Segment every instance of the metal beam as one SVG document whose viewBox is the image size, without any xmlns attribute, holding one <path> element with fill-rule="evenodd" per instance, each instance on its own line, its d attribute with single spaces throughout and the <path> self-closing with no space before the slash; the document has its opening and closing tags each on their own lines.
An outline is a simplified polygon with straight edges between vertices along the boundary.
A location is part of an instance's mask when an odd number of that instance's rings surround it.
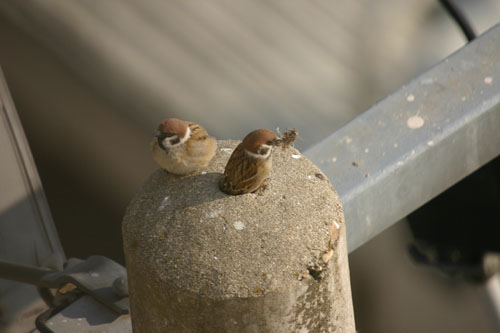
<svg viewBox="0 0 500 333">
<path fill-rule="evenodd" d="M 396 222 L 500 154 L 500 24 L 378 103 L 304 153 L 322 169 L 332 182 L 338 193 L 343 204 L 347 227 L 348 248 L 351 252 Z"/>
</svg>

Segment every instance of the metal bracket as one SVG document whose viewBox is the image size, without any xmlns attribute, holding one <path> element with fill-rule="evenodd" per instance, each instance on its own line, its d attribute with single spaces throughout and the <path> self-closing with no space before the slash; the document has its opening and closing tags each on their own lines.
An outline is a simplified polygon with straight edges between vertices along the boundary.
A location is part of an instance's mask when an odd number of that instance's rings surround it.
<svg viewBox="0 0 500 333">
<path fill-rule="evenodd" d="M 129 312 L 129 302 L 128 297 L 122 297 L 128 295 L 128 291 L 126 288 L 126 283 L 127 276 L 125 268 L 112 260 L 103 256 L 91 256 L 85 261 L 77 259 L 70 259 L 68 267 L 64 271 L 46 274 L 40 280 L 51 287 L 59 287 L 71 282 L 80 290 L 88 294 L 117 313 L 121 314 L 125 314 Z M 125 286 L 125 289 L 120 289 L 119 285 Z"/>
<path fill-rule="evenodd" d="M 110 259 L 103 256 L 91 256 L 87 260 L 71 259 L 67 262 L 66 267 L 63 271 L 56 271 L 16 264 L 3 261 L 0 261 L 0 278 L 18 281 L 33 284 L 43 288 L 60 288 L 69 283 L 73 284 L 81 291 L 92 297 L 118 314 L 127 314 L 129 311 L 129 304 L 127 284 L 127 275 L 124 267 Z"/>
</svg>

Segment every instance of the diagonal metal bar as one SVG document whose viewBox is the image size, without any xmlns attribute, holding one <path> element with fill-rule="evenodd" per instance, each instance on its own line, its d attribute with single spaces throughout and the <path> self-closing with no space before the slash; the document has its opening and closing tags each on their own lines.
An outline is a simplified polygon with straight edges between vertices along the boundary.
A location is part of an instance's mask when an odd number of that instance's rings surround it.
<svg viewBox="0 0 500 333">
<path fill-rule="evenodd" d="M 0 279 L 4 279 L 16 281 L 30 284 L 42 287 L 50 288 L 51 286 L 46 282 L 41 280 L 43 276 L 56 272 L 55 270 L 33 266 L 31 266 L 0 260 Z"/>
<path fill-rule="evenodd" d="M 333 183 L 343 204 L 347 225 L 348 249 L 352 251 L 457 182 L 500 154 L 500 24 L 489 31 L 378 103 L 304 153 L 321 168 Z"/>
</svg>

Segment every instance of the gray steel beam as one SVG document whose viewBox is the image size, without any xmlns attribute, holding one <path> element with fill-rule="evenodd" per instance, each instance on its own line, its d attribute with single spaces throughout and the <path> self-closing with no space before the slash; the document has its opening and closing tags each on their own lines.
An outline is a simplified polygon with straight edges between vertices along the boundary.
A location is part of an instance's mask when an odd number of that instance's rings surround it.
<svg viewBox="0 0 500 333">
<path fill-rule="evenodd" d="M 378 103 L 305 152 L 307 156 L 321 168 L 333 183 L 343 204 L 347 226 L 348 248 L 352 251 L 454 184 L 500 154 L 500 25 L 497 26 Z"/>
</svg>

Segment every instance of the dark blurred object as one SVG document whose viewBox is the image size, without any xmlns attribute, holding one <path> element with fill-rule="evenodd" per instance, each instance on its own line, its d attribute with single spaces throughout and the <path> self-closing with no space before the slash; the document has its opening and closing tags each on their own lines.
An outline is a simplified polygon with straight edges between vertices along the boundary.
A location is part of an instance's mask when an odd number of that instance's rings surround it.
<svg viewBox="0 0 500 333">
<path fill-rule="evenodd" d="M 476 34 L 474 30 L 467 19 L 466 15 L 463 12 L 455 3 L 455 1 L 451 0 L 440 0 L 441 4 L 450 15 L 456 22 L 459 26 L 463 32 L 466 38 L 470 41 L 476 38 Z"/>
<path fill-rule="evenodd" d="M 453 276 L 462 276 L 467 279 L 482 280 L 488 278 L 497 271 L 500 266 L 500 225 L 500 158 L 497 158 L 440 195 L 427 204 L 408 216 L 409 223 L 416 242 L 409 247 L 411 255 L 416 262 L 437 267 L 448 275 Z"/>
</svg>

